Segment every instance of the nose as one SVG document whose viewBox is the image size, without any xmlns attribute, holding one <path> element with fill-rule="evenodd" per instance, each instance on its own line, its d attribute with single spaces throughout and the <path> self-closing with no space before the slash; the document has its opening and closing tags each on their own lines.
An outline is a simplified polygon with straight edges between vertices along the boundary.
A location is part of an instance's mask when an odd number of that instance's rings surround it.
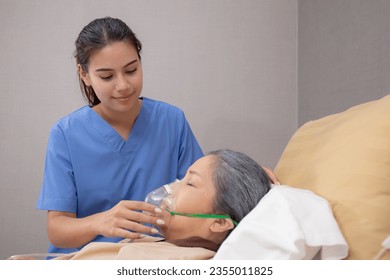
<svg viewBox="0 0 390 280">
<path fill-rule="evenodd" d="M 116 90 L 119 91 L 125 91 L 130 89 L 131 88 L 131 84 L 130 83 L 126 78 L 125 76 L 121 75 L 119 76 L 118 77 L 118 78 L 116 86 Z"/>
</svg>

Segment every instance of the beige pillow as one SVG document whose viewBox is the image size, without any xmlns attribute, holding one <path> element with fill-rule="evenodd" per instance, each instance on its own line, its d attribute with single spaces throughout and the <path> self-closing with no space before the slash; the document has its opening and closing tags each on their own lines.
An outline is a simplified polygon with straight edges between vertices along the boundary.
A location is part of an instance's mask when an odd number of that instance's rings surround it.
<svg viewBox="0 0 390 280">
<path fill-rule="evenodd" d="M 281 157 L 275 169 L 275 173 L 282 184 L 310 190 L 326 199 L 330 202 L 336 219 L 350 247 L 348 259 L 371 259 L 380 251 L 382 242 L 390 233 L 390 95 L 381 99 L 356 106 L 341 113 L 332 115 L 304 124 L 292 137 Z M 388 250 L 382 259 L 390 259 L 390 254 Z"/>
</svg>

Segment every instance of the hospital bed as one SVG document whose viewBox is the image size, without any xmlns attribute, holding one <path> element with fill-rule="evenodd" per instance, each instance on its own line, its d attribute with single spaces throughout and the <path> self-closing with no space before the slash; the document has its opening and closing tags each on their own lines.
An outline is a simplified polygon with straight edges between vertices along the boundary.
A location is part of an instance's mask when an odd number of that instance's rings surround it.
<svg viewBox="0 0 390 280">
<path fill-rule="evenodd" d="M 243 220 L 223 243 L 213 259 L 376 259 L 390 259 L 389 245 L 390 225 L 390 96 L 353 107 L 343 112 L 306 123 L 296 131 L 286 147 L 275 169 L 275 173 L 282 184 L 274 187 Z M 46 255 L 24 255 L 33 258 L 40 258 Z"/>
</svg>

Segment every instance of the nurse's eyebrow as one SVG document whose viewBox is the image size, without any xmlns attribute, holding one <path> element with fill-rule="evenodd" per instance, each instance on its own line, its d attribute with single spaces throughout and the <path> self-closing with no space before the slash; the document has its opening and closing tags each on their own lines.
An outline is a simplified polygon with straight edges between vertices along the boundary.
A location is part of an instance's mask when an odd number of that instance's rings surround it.
<svg viewBox="0 0 390 280">
<path fill-rule="evenodd" d="M 105 68 L 98 68 L 100 69 L 96 69 L 95 72 L 101 72 L 108 71 L 112 71 L 115 69 Z M 132 64 L 137 62 L 139 60 L 137 59 L 134 60 L 128 63 L 124 66 L 122 67 L 125 68 L 131 65 Z"/>
</svg>

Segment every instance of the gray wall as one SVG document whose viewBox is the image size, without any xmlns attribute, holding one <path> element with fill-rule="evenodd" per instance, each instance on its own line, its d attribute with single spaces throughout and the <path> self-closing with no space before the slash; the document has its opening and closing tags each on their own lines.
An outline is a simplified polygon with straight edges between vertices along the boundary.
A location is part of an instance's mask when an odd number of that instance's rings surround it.
<svg viewBox="0 0 390 280">
<path fill-rule="evenodd" d="M 0 64 L 0 222 L 0 258 L 5 258 L 13 254 L 47 251 L 46 228 L 46 212 L 34 210 L 42 179 L 46 144 L 50 127 L 61 117 L 84 104 L 79 91 L 74 60 L 72 56 L 74 40 L 83 26 L 94 18 L 108 15 L 121 18 L 133 28 L 143 43 L 144 85 L 143 95 L 171 103 L 183 109 L 201 145 L 205 151 L 224 147 L 243 151 L 269 167 L 274 167 L 285 145 L 297 126 L 297 26 L 298 6 L 296 0 L 209 0 L 205 1 L 189 0 L 134 0 L 112 1 L 96 0 L 64 1 L 42 0 L 0 0 L 0 35 L 1 41 Z"/>
<path fill-rule="evenodd" d="M 297 127 L 307 121 L 344 110 L 351 106 L 387 95 L 390 90 L 390 1 L 386 0 L 210 0 L 206 1 L 188 0 L 57 1 L 47 0 L 0 0 L 0 35 L 1 41 L 0 64 L 0 222 L 0 259 L 17 253 L 42 252 L 47 249 L 46 228 L 46 213 L 34 209 L 42 178 L 46 143 L 50 127 L 59 118 L 84 104 L 79 92 L 73 57 L 73 43 L 80 29 L 92 19 L 108 15 L 121 18 L 131 26 L 144 44 L 143 58 L 145 82 L 143 95 L 178 105 L 184 110 L 199 141 L 205 151 L 225 147 L 243 151 L 272 168 L 276 163 L 287 142 Z"/>
<path fill-rule="evenodd" d="M 298 74 L 299 108 L 299 125 L 311 120 L 342 111 L 352 106 L 385 96 L 390 93 L 390 0 L 299 0 L 299 22 L 298 26 L 299 34 Z"/>
</svg>

